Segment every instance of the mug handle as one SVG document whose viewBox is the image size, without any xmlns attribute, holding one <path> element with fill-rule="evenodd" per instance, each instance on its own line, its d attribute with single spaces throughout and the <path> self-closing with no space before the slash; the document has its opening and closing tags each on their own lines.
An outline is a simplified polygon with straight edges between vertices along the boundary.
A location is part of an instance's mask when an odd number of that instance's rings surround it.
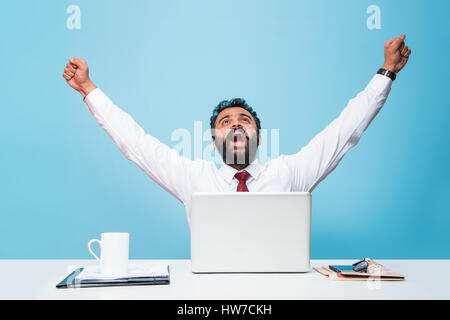
<svg viewBox="0 0 450 320">
<path fill-rule="evenodd" d="M 97 239 L 93 239 L 88 242 L 88 248 L 91 254 L 94 256 L 96 260 L 100 260 L 96 254 L 95 254 L 91 248 L 92 247 L 90 247 L 93 242 L 98 242 L 100 246 L 100 250 L 101 249 L 101 245 L 102 245 L 101 241 Z"/>
</svg>

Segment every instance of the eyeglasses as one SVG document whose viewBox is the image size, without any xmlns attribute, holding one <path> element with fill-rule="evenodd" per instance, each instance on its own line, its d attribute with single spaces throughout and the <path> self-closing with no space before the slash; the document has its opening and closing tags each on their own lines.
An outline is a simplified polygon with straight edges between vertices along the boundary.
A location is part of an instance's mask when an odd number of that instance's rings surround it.
<svg viewBox="0 0 450 320">
<path fill-rule="evenodd" d="M 353 264 L 353 271 L 360 272 L 367 272 L 367 270 L 369 263 L 364 259 Z"/>
</svg>

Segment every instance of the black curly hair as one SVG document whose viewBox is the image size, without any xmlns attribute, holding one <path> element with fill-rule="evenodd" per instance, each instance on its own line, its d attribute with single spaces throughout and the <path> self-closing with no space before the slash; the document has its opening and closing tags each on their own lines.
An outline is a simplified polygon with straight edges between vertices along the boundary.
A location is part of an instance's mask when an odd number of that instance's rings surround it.
<svg viewBox="0 0 450 320">
<path fill-rule="evenodd" d="M 257 114 L 253 109 L 253 108 L 249 106 L 245 100 L 241 98 L 233 98 L 235 99 L 221 101 L 214 109 L 212 113 L 212 115 L 210 119 L 210 124 L 212 131 L 213 132 L 214 132 L 215 127 L 215 123 L 218 116 L 224 109 L 232 107 L 239 107 L 244 109 L 250 113 L 254 119 L 256 123 L 257 129 L 257 136 L 259 139 L 259 132 L 261 128 L 260 120 L 257 115 Z M 214 138 L 214 134 L 213 134 L 213 138 Z"/>
</svg>

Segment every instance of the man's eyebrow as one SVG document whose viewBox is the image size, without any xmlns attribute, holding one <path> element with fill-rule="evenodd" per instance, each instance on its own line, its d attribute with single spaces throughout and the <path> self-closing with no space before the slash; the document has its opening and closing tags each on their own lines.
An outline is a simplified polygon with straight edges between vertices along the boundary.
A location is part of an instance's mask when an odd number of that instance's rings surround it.
<svg viewBox="0 0 450 320">
<path fill-rule="evenodd" d="M 224 116 L 218 120 L 218 123 L 220 123 L 223 119 L 231 117 L 229 116 L 231 115 L 226 115 Z M 244 116 L 250 119 L 252 119 L 252 117 L 251 117 L 247 114 L 243 113 L 239 113 L 240 116 Z"/>
<path fill-rule="evenodd" d="M 223 116 L 221 119 L 220 118 L 218 122 L 220 123 L 223 119 L 228 118 L 231 116 L 229 115 L 225 115 L 227 116 Z"/>
<path fill-rule="evenodd" d="M 247 117 L 251 119 L 253 118 L 248 115 L 249 114 L 242 113 L 241 113 L 238 115 Z"/>
</svg>

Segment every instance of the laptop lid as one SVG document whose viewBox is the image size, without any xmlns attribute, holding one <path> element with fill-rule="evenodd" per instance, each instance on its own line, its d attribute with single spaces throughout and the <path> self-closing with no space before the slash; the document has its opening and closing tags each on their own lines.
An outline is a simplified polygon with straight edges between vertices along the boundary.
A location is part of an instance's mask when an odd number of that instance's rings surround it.
<svg viewBox="0 0 450 320">
<path fill-rule="evenodd" d="M 310 268 L 310 237 L 311 215 L 311 193 L 292 192 L 288 193 L 226 192 L 224 193 L 196 193 L 192 194 L 191 213 L 191 254 L 192 272 L 197 273 L 230 272 L 307 272 Z"/>
</svg>

